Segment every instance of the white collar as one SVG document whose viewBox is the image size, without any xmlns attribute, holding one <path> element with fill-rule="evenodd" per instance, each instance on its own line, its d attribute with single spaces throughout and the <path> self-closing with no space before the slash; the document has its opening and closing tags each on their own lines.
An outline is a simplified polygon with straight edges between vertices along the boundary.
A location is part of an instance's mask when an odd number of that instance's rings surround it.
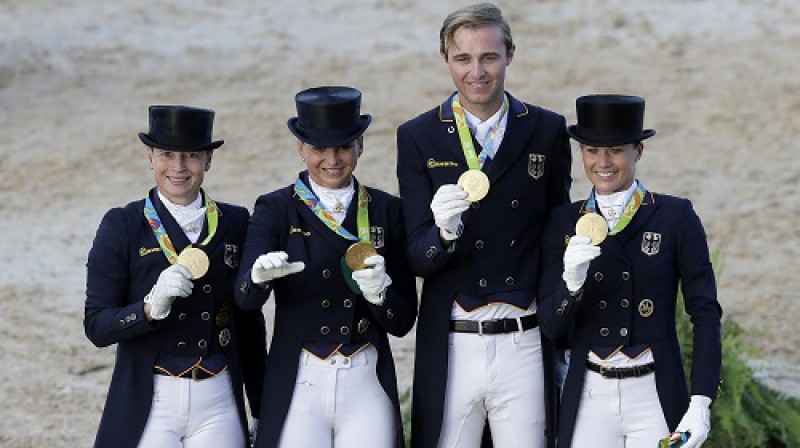
<svg viewBox="0 0 800 448">
<path fill-rule="evenodd" d="M 491 117 L 484 121 L 471 113 L 465 108 L 463 110 L 469 126 L 474 132 L 478 125 L 485 123 L 490 127 L 505 128 L 507 123 L 508 112 L 500 116 L 503 109 L 502 105 Z"/>
<path fill-rule="evenodd" d="M 604 195 L 596 193 L 595 196 L 598 206 L 605 208 L 620 208 L 625 206 L 628 202 L 638 186 L 638 181 L 634 180 L 629 188 L 623 191 L 612 193 L 613 194 Z"/>
<path fill-rule="evenodd" d="M 353 179 L 351 176 L 350 183 L 345 187 L 337 189 L 333 189 L 322 186 L 318 184 L 309 176 L 309 180 L 312 189 L 317 196 L 321 198 L 321 196 L 328 196 L 338 198 L 344 198 L 348 196 L 352 196 L 355 190 L 354 185 Z"/>
<path fill-rule="evenodd" d="M 159 198 L 192 243 L 196 242 L 202 229 L 205 218 L 206 210 L 202 203 L 202 195 L 198 192 L 197 198 L 191 203 L 187 205 L 183 205 L 175 204 L 170 201 L 158 190 Z"/>
<path fill-rule="evenodd" d="M 198 191 L 197 197 L 194 201 L 187 205 L 182 205 L 173 203 L 160 192 L 158 189 L 157 192 L 158 196 L 162 203 L 167 207 L 170 212 L 174 214 L 175 211 L 192 210 L 203 208 L 202 203 L 202 194 Z"/>
<path fill-rule="evenodd" d="M 353 178 L 351 177 L 349 185 L 343 188 L 337 189 L 331 189 L 320 185 L 314 182 L 309 175 L 309 181 L 312 190 L 326 209 L 331 212 L 338 223 L 341 224 L 344 220 L 348 209 L 352 200 L 355 191 Z"/>
</svg>

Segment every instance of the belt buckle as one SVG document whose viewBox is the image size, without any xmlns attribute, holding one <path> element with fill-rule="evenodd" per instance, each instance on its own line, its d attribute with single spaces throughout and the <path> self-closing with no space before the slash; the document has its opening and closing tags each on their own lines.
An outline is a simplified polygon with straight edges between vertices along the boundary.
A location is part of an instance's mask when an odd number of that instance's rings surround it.
<svg viewBox="0 0 800 448">
<path fill-rule="evenodd" d="M 483 331 L 483 325 L 484 321 L 482 320 L 478 320 L 477 323 L 478 328 L 478 332 L 479 336 L 483 336 L 484 332 Z"/>
<path fill-rule="evenodd" d="M 601 364 L 600 369 L 600 373 L 603 378 L 610 379 L 621 379 L 621 373 L 617 368 L 602 366 Z"/>
</svg>

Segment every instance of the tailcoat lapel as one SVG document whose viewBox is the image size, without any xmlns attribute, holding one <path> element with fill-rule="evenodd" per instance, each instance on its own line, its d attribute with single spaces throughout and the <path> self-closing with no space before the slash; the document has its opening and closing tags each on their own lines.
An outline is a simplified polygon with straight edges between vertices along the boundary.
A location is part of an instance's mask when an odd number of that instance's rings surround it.
<svg viewBox="0 0 800 448">
<path fill-rule="evenodd" d="M 452 99 L 455 94 L 454 92 L 448 99 L 439 106 L 439 115 L 440 127 L 437 133 L 436 137 L 441 143 L 436 146 L 447 148 L 459 162 L 463 167 L 464 172 L 468 169 L 467 161 L 462 148 L 452 107 Z"/>
</svg>

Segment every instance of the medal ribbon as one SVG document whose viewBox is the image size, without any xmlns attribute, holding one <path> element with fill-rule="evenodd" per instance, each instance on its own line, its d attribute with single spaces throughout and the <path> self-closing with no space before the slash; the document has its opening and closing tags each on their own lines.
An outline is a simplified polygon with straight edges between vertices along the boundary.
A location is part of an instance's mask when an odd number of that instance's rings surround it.
<svg viewBox="0 0 800 448">
<path fill-rule="evenodd" d="M 637 179 L 637 187 L 624 209 L 620 218 L 614 228 L 609 231 L 609 235 L 615 235 L 622 231 L 630 222 L 642 203 L 647 193 L 647 191 Z M 586 208 L 588 212 L 598 213 L 594 189 L 593 188 L 587 203 Z"/>
<path fill-rule="evenodd" d="M 162 250 L 170 264 L 175 264 L 177 260 L 178 255 L 171 240 L 168 235 L 161 221 L 149 196 L 145 198 L 144 214 Z M 209 224 L 209 231 L 208 236 L 199 244 L 202 246 L 206 245 L 213 237 L 217 229 L 219 212 L 215 202 L 205 193 L 206 218 Z"/>
<path fill-rule="evenodd" d="M 460 141 L 469 169 L 480 170 L 483 166 L 488 155 L 487 148 L 484 148 L 478 156 L 476 153 L 472 138 L 467 122 L 463 107 L 460 103 L 458 94 L 455 94 L 451 102 Z M 493 142 L 499 129 L 503 117 L 507 111 L 508 107 L 508 100 L 505 96 L 501 110 L 500 119 L 487 136 L 487 140 Z"/>
<path fill-rule="evenodd" d="M 309 187 L 304 184 L 300 178 L 295 181 L 294 189 L 295 193 L 324 224 L 338 235 L 350 241 L 357 241 L 370 242 L 368 207 L 369 197 L 365 188 L 359 184 L 358 194 L 357 211 L 357 231 L 358 237 L 355 236 L 340 224 L 336 220 L 321 202 Z"/>
</svg>

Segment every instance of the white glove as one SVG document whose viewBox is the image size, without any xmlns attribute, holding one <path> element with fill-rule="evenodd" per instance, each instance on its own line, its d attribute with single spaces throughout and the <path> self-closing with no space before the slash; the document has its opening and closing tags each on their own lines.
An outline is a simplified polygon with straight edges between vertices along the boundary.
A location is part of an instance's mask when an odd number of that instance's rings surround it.
<svg viewBox="0 0 800 448">
<path fill-rule="evenodd" d="M 591 260 L 600 255 L 601 251 L 599 247 L 590 244 L 591 238 L 576 235 L 571 238 L 564 254 L 564 270 L 562 276 L 569 291 L 573 293 L 577 292 L 583 285 L 586 279 L 588 270 Z"/>
<path fill-rule="evenodd" d="M 178 297 L 186 297 L 190 295 L 194 285 L 191 279 L 191 273 L 182 265 L 175 264 L 161 272 L 157 281 L 147 296 L 145 297 L 144 302 L 150 304 L 150 317 L 155 320 L 160 320 L 165 318 L 169 315 L 173 301 Z"/>
<path fill-rule="evenodd" d="M 452 241 L 456 239 L 460 236 L 463 227 L 461 218 L 461 214 L 469 208 L 470 204 L 466 199 L 468 195 L 461 186 L 453 184 L 441 185 L 433 197 L 430 206 L 433 213 L 435 224 L 440 230 L 440 234 L 443 239 L 447 241 Z"/>
<path fill-rule="evenodd" d="M 382 305 L 386 289 L 391 285 L 392 281 L 385 270 L 385 259 L 380 255 L 373 255 L 364 260 L 365 264 L 373 267 L 354 271 L 352 275 L 353 280 L 357 283 L 365 299 L 375 305 Z"/>
<path fill-rule="evenodd" d="M 706 439 L 710 430 L 710 412 L 711 398 L 701 395 L 692 395 L 688 409 L 680 422 L 676 428 L 676 432 L 690 432 L 690 437 L 682 448 L 693 448 L 701 446 Z"/>
<path fill-rule="evenodd" d="M 251 273 L 251 278 L 254 283 L 258 284 L 268 282 L 272 280 L 303 271 L 305 267 L 304 262 L 288 262 L 288 254 L 279 250 L 278 252 L 272 252 L 259 256 L 254 263 Z"/>
</svg>

